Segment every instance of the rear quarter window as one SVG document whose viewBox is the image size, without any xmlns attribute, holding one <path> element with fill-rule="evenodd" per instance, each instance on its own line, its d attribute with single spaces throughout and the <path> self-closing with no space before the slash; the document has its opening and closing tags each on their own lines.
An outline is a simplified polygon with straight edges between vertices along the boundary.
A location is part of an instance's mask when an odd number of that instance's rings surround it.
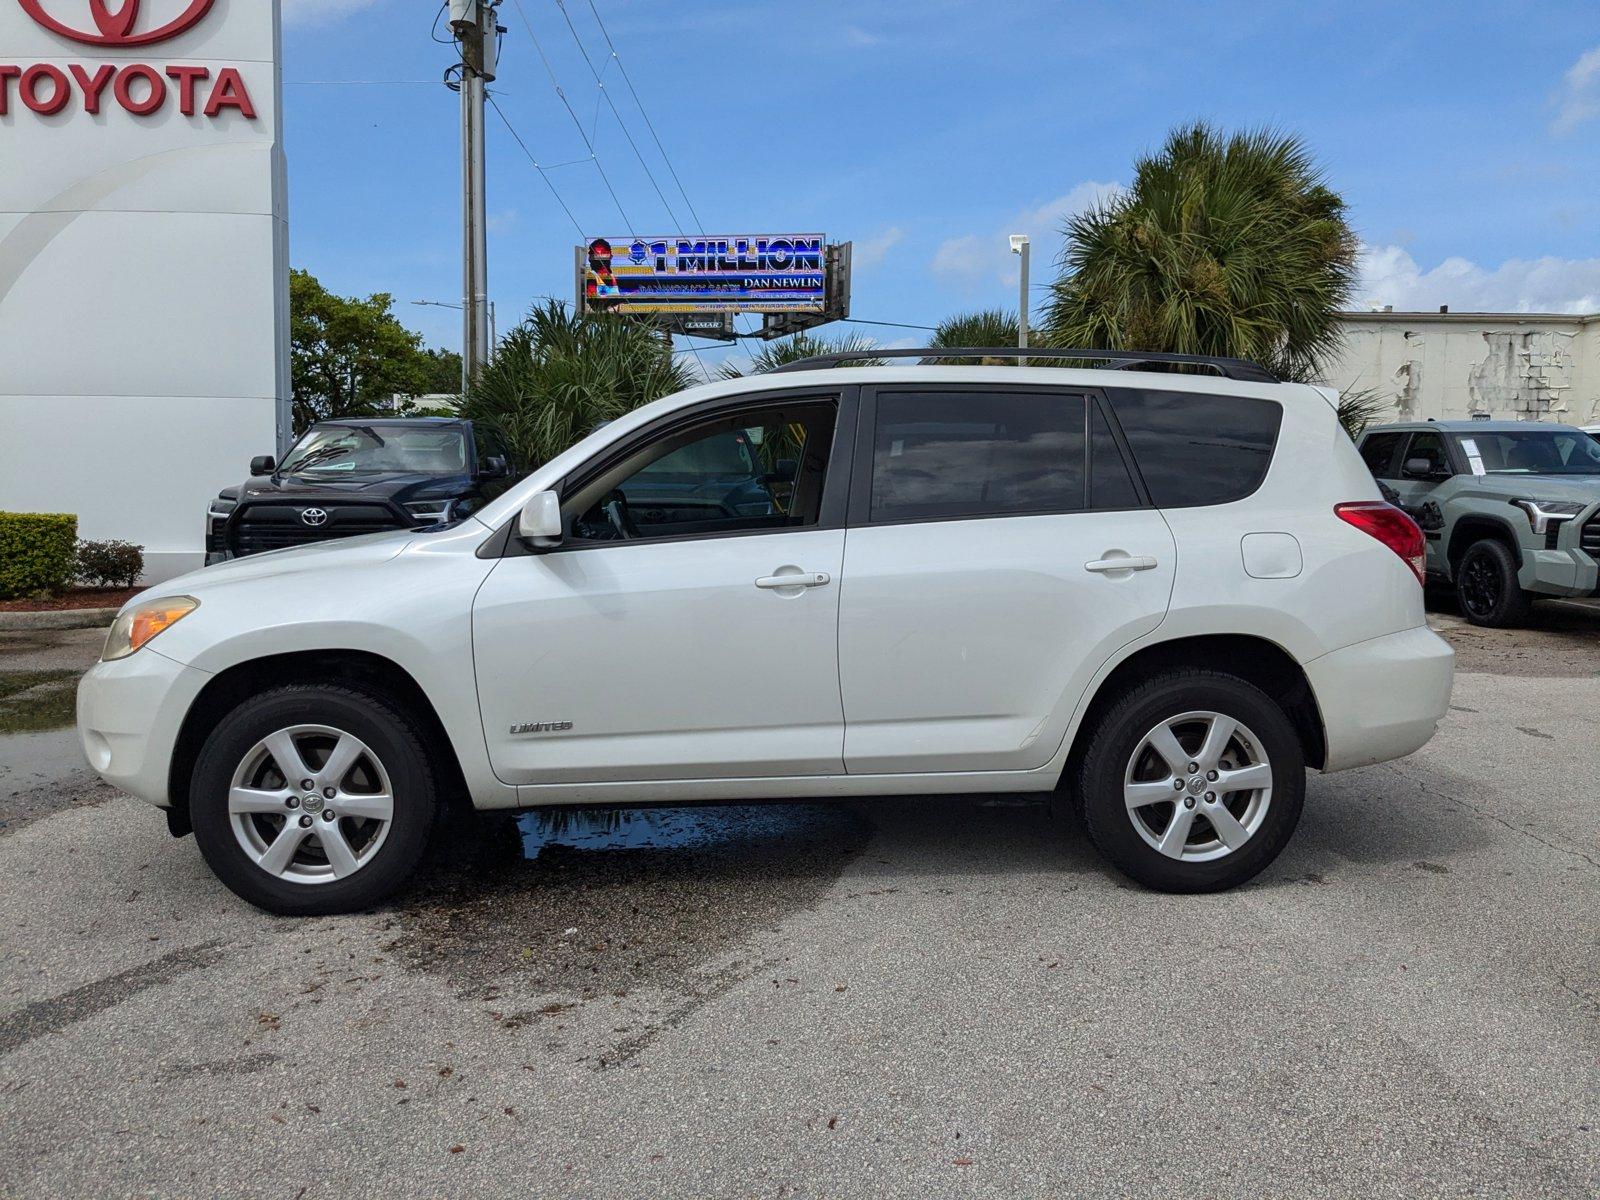
<svg viewBox="0 0 1600 1200">
<path fill-rule="evenodd" d="M 1259 399 L 1159 390 L 1109 389 L 1107 395 L 1155 505 L 1167 508 L 1217 505 L 1245 498 L 1258 489 L 1267 473 L 1281 426 L 1282 408 L 1278 403 Z"/>
</svg>

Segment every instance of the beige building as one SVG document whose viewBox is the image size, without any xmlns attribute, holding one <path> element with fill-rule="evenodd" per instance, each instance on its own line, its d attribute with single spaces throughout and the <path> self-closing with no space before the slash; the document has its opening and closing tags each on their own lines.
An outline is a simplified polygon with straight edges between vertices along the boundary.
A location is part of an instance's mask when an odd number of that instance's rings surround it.
<svg viewBox="0 0 1600 1200">
<path fill-rule="evenodd" d="M 1375 423 L 1429 419 L 1467 419 L 1479 414 L 1497 419 L 1541 420 L 1581 425 L 1600 424 L 1600 315 L 1376 311 L 1345 314 L 1345 344 L 1325 373 L 1324 382 L 1344 392 L 1367 389 L 1386 403 Z"/>
</svg>

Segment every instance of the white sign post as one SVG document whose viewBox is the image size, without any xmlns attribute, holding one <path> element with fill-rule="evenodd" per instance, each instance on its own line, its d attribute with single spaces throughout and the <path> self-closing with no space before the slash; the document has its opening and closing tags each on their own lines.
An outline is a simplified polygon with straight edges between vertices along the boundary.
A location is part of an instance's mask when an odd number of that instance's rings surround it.
<svg viewBox="0 0 1600 1200">
<path fill-rule="evenodd" d="M 0 511 L 76 512 L 82 538 L 123 538 L 146 546 L 147 580 L 158 580 L 202 564 L 206 501 L 246 475 L 250 457 L 281 450 L 289 432 L 287 176 L 282 143 L 279 0 L 0 0 Z"/>
</svg>

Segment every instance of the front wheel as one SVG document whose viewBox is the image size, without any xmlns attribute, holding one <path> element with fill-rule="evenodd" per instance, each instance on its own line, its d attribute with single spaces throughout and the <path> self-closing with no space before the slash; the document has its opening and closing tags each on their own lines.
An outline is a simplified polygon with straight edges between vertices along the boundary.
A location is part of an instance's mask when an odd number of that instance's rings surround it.
<svg viewBox="0 0 1600 1200">
<path fill-rule="evenodd" d="M 1519 585 L 1516 560 L 1510 547 L 1498 539 L 1487 538 L 1470 545 L 1455 571 L 1457 595 L 1463 615 L 1475 625 L 1500 628 L 1516 626 L 1525 622 L 1531 601 Z"/>
<path fill-rule="evenodd" d="M 199 848 L 218 878 L 237 895 L 268 911 L 288 915 L 319 915 L 353 911 L 374 905 L 398 890 L 417 866 L 439 817 L 438 789 L 430 756 L 411 717 L 377 696 L 343 686 L 287 686 L 256 696 L 226 715 L 205 742 L 191 777 L 190 815 Z"/>
<path fill-rule="evenodd" d="M 1160 891 L 1189 893 L 1223 890 L 1252 878 L 1276 858 L 1297 825 L 1304 797 L 1305 761 L 1297 731 L 1280 706 L 1258 688 L 1236 677 L 1205 671 L 1181 671 L 1154 677 L 1116 702 L 1085 735 L 1089 748 L 1080 762 L 1077 785 L 1087 831 L 1095 845 L 1120 870 L 1142 884 Z"/>
</svg>

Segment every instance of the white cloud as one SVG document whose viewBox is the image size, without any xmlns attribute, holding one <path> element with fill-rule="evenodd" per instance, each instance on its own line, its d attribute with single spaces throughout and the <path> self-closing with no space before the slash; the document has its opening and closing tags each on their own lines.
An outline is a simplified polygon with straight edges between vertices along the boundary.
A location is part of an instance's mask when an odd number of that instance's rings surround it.
<svg viewBox="0 0 1600 1200">
<path fill-rule="evenodd" d="M 868 47 L 878 44 L 881 39 L 877 36 L 855 25 L 850 25 L 844 28 L 843 35 L 844 41 L 851 46 L 860 47 Z"/>
<path fill-rule="evenodd" d="M 1600 311 L 1600 258 L 1582 259 L 1542 258 L 1534 260 L 1508 260 L 1490 269 L 1461 257 L 1450 257 L 1428 270 L 1423 270 L 1409 252 L 1397 245 L 1362 247 L 1357 294 L 1359 308 L 1391 305 L 1399 311 L 1433 311 L 1446 304 L 1454 311 L 1590 313 Z"/>
<path fill-rule="evenodd" d="M 1018 279 L 1017 259 L 1010 253 L 1008 234 L 1028 233 L 1032 244 L 1031 258 L 1034 281 L 1041 278 L 1040 271 L 1053 261 L 1062 226 L 1068 218 L 1105 203 L 1123 189 L 1118 183 L 1086 181 L 1060 196 L 1036 207 L 1019 212 L 988 234 L 970 234 L 948 239 L 938 246 L 931 264 L 934 273 L 971 285 L 986 285 L 992 280 L 1014 286 Z"/>
<path fill-rule="evenodd" d="M 282 7 L 283 21 L 286 26 L 306 26 L 326 24 L 375 6 L 380 0 L 283 0 Z"/>
<path fill-rule="evenodd" d="M 514 209 L 504 209 L 488 214 L 486 230 L 491 234 L 496 235 L 507 234 L 517 227 L 519 220 L 519 212 Z"/>
<path fill-rule="evenodd" d="M 1600 116 L 1600 45 L 1581 55 L 1564 76 L 1562 85 L 1556 96 L 1557 114 L 1551 129 L 1558 134 L 1569 134 L 1581 124 Z"/>
<path fill-rule="evenodd" d="M 891 249 L 905 239 L 905 232 L 900 227 L 894 226 L 873 237 L 856 242 L 852 254 L 852 265 L 853 269 L 870 268 L 879 264 L 886 258 Z"/>
</svg>

